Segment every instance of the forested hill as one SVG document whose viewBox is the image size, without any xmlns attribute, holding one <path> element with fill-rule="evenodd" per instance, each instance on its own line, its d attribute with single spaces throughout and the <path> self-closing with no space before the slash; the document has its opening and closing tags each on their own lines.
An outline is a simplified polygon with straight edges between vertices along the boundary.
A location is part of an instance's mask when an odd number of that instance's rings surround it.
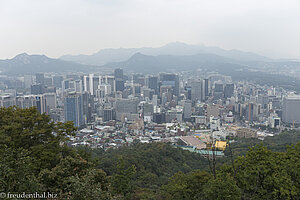
<svg viewBox="0 0 300 200">
<path fill-rule="evenodd" d="M 154 143 L 146 144 L 138 143 L 131 146 L 124 146 L 117 149 L 109 149 L 108 151 L 104 152 L 100 150 L 92 150 L 92 156 L 99 159 L 99 163 L 98 167 L 104 170 L 109 175 L 115 174 L 117 170 L 117 164 L 122 159 L 127 167 L 134 165 L 136 169 L 136 173 L 134 177 L 137 186 L 141 187 L 145 187 L 153 189 L 158 189 L 162 185 L 167 183 L 169 177 L 180 171 L 187 173 L 197 169 L 204 170 L 208 170 L 208 163 L 207 159 L 196 153 L 192 153 L 172 146 L 172 145 L 161 143 Z"/>
</svg>

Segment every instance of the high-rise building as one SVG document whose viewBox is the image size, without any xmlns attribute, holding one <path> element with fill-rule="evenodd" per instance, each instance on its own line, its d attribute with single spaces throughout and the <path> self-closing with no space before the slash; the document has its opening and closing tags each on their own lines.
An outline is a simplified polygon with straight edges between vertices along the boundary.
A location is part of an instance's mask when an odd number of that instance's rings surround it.
<svg viewBox="0 0 300 200">
<path fill-rule="evenodd" d="M 223 92 L 223 84 L 221 83 L 215 83 L 214 93 L 215 92 Z"/>
<path fill-rule="evenodd" d="M 282 121 L 286 123 L 295 124 L 300 124 L 300 95 L 292 95 L 294 96 L 289 96 L 284 98 L 283 102 L 283 106 Z"/>
<path fill-rule="evenodd" d="M 92 120 L 92 113 L 94 109 L 94 107 L 93 94 L 92 96 L 89 92 L 85 92 L 82 94 L 82 98 L 83 116 L 84 123 L 90 123 Z"/>
<path fill-rule="evenodd" d="M 48 112 L 53 109 L 56 109 L 57 105 L 56 98 L 56 93 L 46 93 L 45 95 L 44 93 L 44 97 L 46 102 L 46 107 L 47 107 L 46 109 Z"/>
<path fill-rule="evenodd" d="M 157 93 L 158 95 L 158 77 L 156 76 L 148 76 L 147 80 L 148 86 L 147 84 L 148 88 L 149 88 L 154 90 L 156 95 Z"/>
<path fill-rule="evenodd" d="M 36 84 L 44 84 L 44 80 L 45 76 L 44 78 L 44 73 L 36 73 Z"/>
<path fill-rule="evenodd" d="M 37 95 L 35 96 L 36 102 L 36 107 L 39 112 L 39 113 L 43 114 L 44 113 L 48 113 L 47 111 L 46 100 L 43 95 Z"/>
<path fill-rule="evenodd" d="M 44 77 L 44 85 L 48 86 L 52 86 L 53 85 L 52 78 L 53 77 Z"/>
<path fill-rule="evenodd" d="M 120 120 L 123 113 L 128 113 L 135 114 L 137 113 L 137 109 L 138 101 L 135 99 L 120 99 L 116 101 L 116 119 L 119 120 Z"/>
<path fill-rule="evenodd" d="M 110 76 L 106 75 L 107 76 L 103 76 L 102 79 L 102 83 L 111 85 L 111 89 L 113 93 L 114 92 L 116 91 L 115 84 L 115 80 L 114 76 Z"/>
<path fill-rule="evenodd" d="M 7 107 L 5 108 L 16 105 L 16 100 L 15 96 L 8 94 L 2 94 L 4 95 L 0 95 L 0 107 Z"/>
<path fill-rule="evenodd" d="M 64 111 L 65 121 L 73 121 L 74 125 L 74 126 L 79 127 L 83 125 L 84 125 L 83 114 L 83 109 L 82 98 L 81 94 L 74 92 L 67 94 L 64 99 Z"/>
<path fill-rule="evenodd" d="M 204 79 L 204 94 L 205 98 L 207 98 L 209 94 L 209 79 Z"/>
<path fill-rule="evenodd" d="M 103 111 L 103 120 L 104 122 L 112 120 L 115 120 L 116 118 L 116 113 L 114 109 L 112 108 L 104 108 Z"/>
<path fill-rule="evenodd" d="M 83 91 L 88 92 L 90 92 L 90 77 L 88 76 L 83 76 Z"/>
<path fill-rule="evenodd" d="M 74 81 L 75 87 L 75 91 L 78 93 L 83 93 L 83 87 L 82 80 L 76 80 Z"/>
<path fill-rule="evenodd" d="M 120 79 L 116 79 L 115 82 L 116 91 L 122 91 L 120 92 L 124 91 L 124 80 Z"/>
<path fill-rule="evenodd" d="M 114 70 L 114 75 L 115 79 L 122 79 L 123 80 L 124 79 L 123 74 L 123 69 L 119 68 L 118 68 Z"/>
<path fill-rule="evenodd" d="M 44 85 L 40 84 L 34 84 L 36 85 L 31 85 L 31 94 L 35 94 L 36 95 L 45 93 L 44 92 Z"/>
<path fill-rule="evenodd" d="M 97 91 L 98 87 L 101 83 L 101 77 L 97 76 L 94 76 L 92 80 L 93 80 L 92 86 L 92 90 L 91 94 L 94 95 L 96 94 L 96 89 Z"/>
<path fill-rule="evenodd" d="M 162 87 L 163 86 L 169 86 L 171 87 L 173 91 L 173 95 L 179 96 L 179 79 L 178 75 L 171 73 L 160 73 L 159 75 L 159 79 Z"/>
<path fill-rule="evenodd" d="M 224 98 L 226 99 L 232 97 L 234 92 L 234 84 L 232 83 L 228 84 L 226 84 L 224 88 Z"/>
<path fill-rule="evenodd" d="M 21 108 L 23 109 L 25 108 L 36 107 L 36 99 L 34 95 L 28 95 L 24 96 L 17 96 L 16 99 L 16 105 Z"/>
<path fill-rule="evenodd" d="M 183 106 L 183 114 L 184 120 L 189 120 L 191 119 L 192 111 L 192 102 L 189 100 L 185 100 Z"/>
<path fill-rule="evenodd" d="M 202 84 L 203 82 L 200 80 L 195 80 L 191 82 L 191 100 L 194 102 L 203 100 L 203 95 L 202 97 L 203 91 L 202 93 L 203 89 Z"/>
<path fill-rule="evenodd" d="M 24 75 L 24 84 L 25 88 L 30 88 L 33 83 L 32 78 L 32 76 L 30 75 Z"/>
<path fill-rule="evenodd" d="M 215 86 L 213 96 L 215 100 L 223 99 L 224 95 L 224 91 L 223 84 L 221 83 L 215 83 Z"/>
<path fill-rule="evenodd" d="M 62 86 L 63 76 L 57 75 L 55 76 L 53 76 L 53 86 L 58 87 L 56 88 L 61 88 Z"/>
</svg>

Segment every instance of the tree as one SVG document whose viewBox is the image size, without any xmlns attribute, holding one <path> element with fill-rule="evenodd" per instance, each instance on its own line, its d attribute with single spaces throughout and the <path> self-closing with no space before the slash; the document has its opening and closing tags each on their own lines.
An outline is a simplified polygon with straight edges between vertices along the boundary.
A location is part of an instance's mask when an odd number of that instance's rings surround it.
<svg viewBox="0 0 300 200">
<path fill-rule="evenodd" d="M 262 145 L 260 145 L 250 148 L 245 157 L 239 157 L 234 163 L 236 170 L 237 168 L 235 179 L 237 185 L 242 191 L 242 198 L 247 199 L 298 199 L 300 192 L 297 183 L 299 179 L 299 173 L 292 169 L 299 170 L 299 155 L 300 153 L 298 145 L 294 148 L 290 148 L 289 152 L 272 152 Z M 227 173 L 231 170 L 232 176 L 234 170 L 230 168 L 223 169 L 223 173 Z"/>
<path fill-rule="evenodd" d="M 11 107 L 7 108 L 0 108 L 0 145 L 6 145 L 6 148 L 16 149 L 29 151 L 30 157 L 35 158 L 35 166 L 36 170 L 54 167 L 58 163 L 61 156 L 65 150 L 64 142 L 68 139 L 67 136 L 74 135 L 76 129 L 71 122 L 63 123 L 59 122 L 55 123 L 51 121 L 50 117 L 45 114 L 39 114 L 37 110 L 34 108 L 21 109 L 16 107 Z"/>
<path fill-rule="evenodd" d="M 135 166 L 133 165 L 127 168 L 126 167 L 123 159 L 121 157 L 117 166 L 117 173 L 112 176 L 112 180 L 111 180 L 113 192 L 116 194 L 121 196 L 121 198 L 129 199 L 131 194 L 133 191 L 133 175 L 135 174 L 136 170 Z"/>
<path fill-rule="evenodd" d="M 162 186 L 163 195 L 165 199 L 184 200 L 184 199 L 189 200 L 193 200 L 200 199 L 203 195 L 203 190 L 204 186 L 212 177 L 208 172 L 204 171 L 197 170 L 186 174 L 185 174 L 181 172 L 176 173 L 175 175 L 171 177 L 167 185 Z"/>
<path fill-rule="evenodd" d="M 210 179 L 206 185 L 205 185 L 203 190 L 204 192 L 203 196 L 204 198 L 202 199 L 211 200 L 237 200 L 241 199 L 241 194 L 240 189 L 236 184 L 235 180 L 230 175 L 226 174 L 227 175 L 219 175 L 214 179 Z"/>
</svg>

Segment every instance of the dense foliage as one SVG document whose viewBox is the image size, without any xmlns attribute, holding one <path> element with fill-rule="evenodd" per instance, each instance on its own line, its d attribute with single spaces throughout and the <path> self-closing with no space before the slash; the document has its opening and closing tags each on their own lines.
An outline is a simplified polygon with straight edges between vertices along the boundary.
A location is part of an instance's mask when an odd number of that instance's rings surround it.
<svg viewBox="0 0 300 200">
<path fill-rule="evenodd" d="M 0 192 L 22 193 L 47 192 L 58 194 L 58 199 L 174 199 L 281 199 L 300 199 L 300 143 L 295 144 L 299 137 L 299 132 L 287 132 L 274 137 L 267 138 L 263 142 L 251 139 L 245 140 L 239 140 L 230 146 L 234 153 L 232 157 L 226 153 L 230 159 L 216 160 L 226 163 L 218 167 L 214 175 L 208 171 L 208 160 L 196 154 L 162 143 L 143 144 L 137 143 L 133 145 L 105 151 L 99 149 L 79 148 L 75 149 L 67 146 L 65 143 L 69 136 L 75 134 L 75 129 L 71 123 L 53 123 L 48 116 L 39 114 L 34 108 L 22 109 L 12 107 L 0 109 Z M 247 152 L 248 146 L 252 146 Z"/>
<path fill-rule="evenodd" d="M 225 152 L 225 155 L 229 156 L 232 152 L 235 157 L 239 156 L 244 155 L 248 152 L 249 148 L 249 147 L 253 147 L 259 144 L 262 144 L 269 149 L 273 151 L 279 152 L 283 152 L 287 150 L 287 146 L 290 145 L 297 144 L 300 140 L 300 132 L 298 131 L 285 131 L 280 134 L 275 135 L 271 137 L 266 137 L 263 141 L 255 138 L 235 138 L 235 142 L 231 143 L 230 148 L 231 146 L 231 149 L 227 148 Z"/>
<path fill-rule="evenodd" d="M 200 155 L 195 153 L 191 153 L 187 151 L 162 143 L 153 143 L 147 144 L 137 143 L 130 146 L 124 146 L 117 149 L 111 149 L 105 152 L 98 152 L 92 151 L 99 160 L 99 168 L 103 169 L 109 176 L 115 173 L 117 169 L 116 167 L 119 159 L 122 158 L 124 162 L 128 167 L 132 165 L 136 166 L 136 173 L 134 177 L 137 186 L 149 188 L 153 189 L 157 189 L 163 184 L 167 183 L 169 177 L 175 174 L 176 172 L 181 171 L 185 173 L 191 172 L 192 170 L 199 169 L 207 169 L 207 160 Z"/>
</svg>

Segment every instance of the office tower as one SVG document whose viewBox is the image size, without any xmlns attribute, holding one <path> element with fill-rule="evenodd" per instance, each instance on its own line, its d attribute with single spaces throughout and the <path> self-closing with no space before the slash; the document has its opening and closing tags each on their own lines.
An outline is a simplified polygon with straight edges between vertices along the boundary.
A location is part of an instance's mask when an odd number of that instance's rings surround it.
<svg viewBox="0 0 300 200">
<path fill-rule="evenodd" d="M 43 95 L 37 95 L 35 96 L 36 102 L 36 107 L 39 113 L 43 114 L 44 113 L 48 114 L 46 103 L 46 100 Z"/>
<path fill-rule="evenodd" d="M 223 99 L 224 95 L 224 91 L 223 84 L 219 83 L 215 83 L 215 86 L 213 96 L 215 100 Z"/>
<path fill-rule="evenodd" d="M 79 93 L 83 93 L 83 87 L 82 80 L 76 80 L 74 81 L 75 87 L 75 92 Z"/>
<path fill-rule="evenodd" d="M 200 80 L 195 80 L 191 82 L 191 99 L 193 102 L 200 101 L 203 99 L 202 94 L 203 94 L 202 89 L 203 91 L 202 83 L 204 83 Z"/>
<path fill-rule="evenodd" d="M 209 79 L 204 79 L 204 96 L 206 99 L 209 95 Z"/>
<path fill-rule="evenodd" d="M 149 103 L 144 103 L 143 106 L 143 116 L 152 116 L 154 112 L 154 108 L 153 104 Z"/>
<path fill-rule="evenodd" d="M 96 95 L 96 91 L 98 88 L 98 87 L 101 83 L 101 77 L 97 76 L 94 76 L 92 80 L 93 80 L 92 86 L 92 90 L 91 94 L 94 95 Z"/>
<path fill-rule="evenodd" d="M 82 101 L 83 113 L 83 117 L 84 123 L 90 123 L 92 120 L 92 113 L 94 110 L 94 104 L 93 95 L 92 95 L 88 92 L 84 92 L 82 95 Z"/>
<path fill-rule="evenodd" d="M 146 88 L 142 88 L 142 92 L 143 98 L 146 98 L 144 99 L 148 98 L 150 101 L 155 93 L 153 89 Z"/>
<path fill-rule="evenodd" d="M 104 122 L 112 120 L 115 120 L 116 118 L 116 113 L 114 109 L 112 108 L 104 108 L 103 111 L 103 120 Z"/>
<path fill-rule="evenodd" d="M 90 92 L 90 80 L 89 76 L 83 76 L 83 91 L 88 92 Z"/>
<path fill-rule="evenodd" d="M 261 112 L 261 105 L 259 104 L 253 103 L 251 102 L 247 104 L 246 109 L 246 117 L 247 121 L 252 122 L 258 118 L 258 116 Z"/>
<path fill-rule="evenodd" d="M 102 84 L 98 86 L 98 92 L 99 90 L 101 94 L 100 94 L 96 97 L 100 98 L 103 98 L 108 95 L 112 94 L 112 90 L 111 85 L 107 84 Z"/>
<path fill-rule="evenodd" d="M 114 92 L 116 91 L 115 86 L 115 81 L 114 76 L 110 76 L 106 75 L 107 76 L 103 76 L 102 79 L 102 83 L 111 85 L 111 89 L 113 93 Z"/>
<path fill-rule="evenodd" d="M 214 93 L 215 92 L 223 92 L 223 84 L 221 83 L 215 83 Z"/>
<path fill-rule="evenodd" d="M 159 75 L 159 79 L 161 83 L 161 86 L 159 87 L 164 86 L 169 86 L 171 87 L 173 91 L 172 94 L 177 95 L 175 96 L 179 96 L 179 79 L 178 75 L 170 73 L 160 73 Z"/>
<path fill-rule="evenodd" d="M 115 79 L 122 79 L 123 80 L 124 79 L 123 74 L 123 69 L 119 68 L 118 68 L 114 70 L 114 75 Z"/>
<path fill-rule="evenodd" d="M 36 73 L 36 84 L 44 84 L 44 73 Z"/>
<path fill-rule="evenodd" d="M 285 97 L 283 101 L 283 106 L 282 121 L 286 123 L 293 124 L 300 124 L 300 95 L 293 95 L 291 96 Z"/>
<path fill-rule="evenodd" d="M 120 92 L 124 91 L 124 80 L 120 79 L 116 79 L 115 82 L 116 91 L 122 91 Z"/>
<path fill-rule="evenodd" d="M 30 75 L 24 75 L 24 84 L 25 88 L 30 88 L 33 83 L 32 78 L 32 76 Z"/>
<path fill-rule="evenodd" d="M 57 75 L 55 76 L 53 76 L 53 86 L 55 86 L 57 88 L 61 88 L 62 86 L 63 76 Z"/>
<path fill-rule="evenodd" d="M 94 92 L 93 88 L 94 89 L 93 85 L 94 86 L 93 82 L 94 78 L 94 74 L 89 74 L 89 91 L 87 92 L 90 92 L 93 96 L 93 90 Z"/>
<path fill-rule="evenodd" d="M 137 109 L 138 101 L 134 99 L 118 99 L 116 102 L 116 118 L 117 120 L 121 120 L 121 115 L 124 113 L 130 113 L 135 114 L 137 113 Z"/>
<path fill-rule="evenodd" d="M 34 84 L 36 85 L 31 85 L 31 94 L 35 94 L 36 95 L 45 93 L 44 92 L 44 85 L 40 84 Z"/>
<path fill-rule="evenodd" d="M 155 106 L 157 106 L 158 102 L 158 96 L 157 95 L 153 95 L 152 98 L 152 104 Z"/>
<path fill-rule="evenodd" d="M 226 84 L 224 88 L 224 98 L 226 99 L 232 97 L 234 92 L 234 84 L 232 83 L 228 84 Z"/>
<path fill-rule="evenodd" d="M 23 109 L 25 108 L 36 107 L 36 99 L 34 95 L 28 95 L 24 96 L 17 96 L 16 99 L 16 105 L 21 108 Z"/>
<path fill-rule="evenodd" d="M 65 90 L 70 88 L 70 80 L 63 80 L 62 83 L 62 89 Z"/>
<path fill-rule="evenodd" d="M 156 76 L 148 76 L 147 80 L 147 84 L 148 88 L 153 89 L 155 92 L 155 94 L 158 94 L 158 77 Z"/>
<path fill-rule="evenodd" d="M 190 100 L 185 100 L 183 106 L 183 114 L 184 120 L 189 120 L 191 119 L 192 111 L 192 101 Z"/>
<path fill-rule="evenodd" d="M 48 112 L 51 110 L 56 109 L 57 105 L 56 98 L 56 93 L 47 93 L 43 95 L 45 99 L 46 103 L 46 107 Z"/>
<path fill-rule="evenodd" d="M 67 94 L 64 99 L 64 111 L 65 121 L 73 121 L 74 125 L 74 126 L 79 127 L 83 125 L 84 125 L 83 116 L 83 111 L 82 98 L 81 94 L 75 93 L 77 92 L 73 92 L 68 94 Z"/>
<path fill-rule="evenodd" d="M 8 108 L 8 107 L 16 105 L 16 100 L 15 96 L 8 94 L 2 94 L 4 95 L 0 95 L 0 107 L 3 107 Z"/>
<path fill-rule="evenodd" d="M 160 124 L 161 124 L 166 122 L 165 113 L 154 113 L 153 116 L 153 122 Z"/>
<path fill-rule="evenodd" d="M 50 77 L 44 77 L 44 85 L 48 86 L 52 86 L 53 85 L 52 78 Z"/>
</svg>

